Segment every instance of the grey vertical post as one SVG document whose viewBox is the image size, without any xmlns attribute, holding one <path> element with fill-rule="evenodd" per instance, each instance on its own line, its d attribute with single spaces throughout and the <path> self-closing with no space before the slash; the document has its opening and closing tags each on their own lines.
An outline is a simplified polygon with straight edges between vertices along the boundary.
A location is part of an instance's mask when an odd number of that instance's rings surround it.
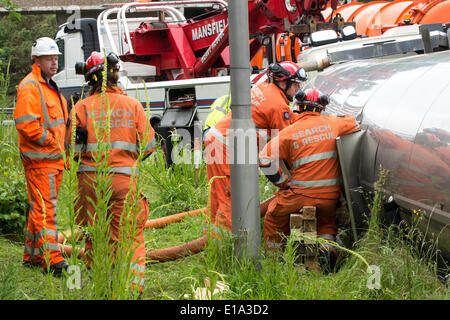
<svg viewBox="0 0 450 320">
<path fill-rule="evenodd" d="M 256 132 L 251 113 L 250 90 L 249 38 L 248 25 L 248 1 L 236 0 L 229 0 L 228 14 L 230 54 L 232 113 L 232 118 L 229 135 L 230 147 L 231 202 L 232 206 L 232 232 L 235 237 L 235 252 L 239 259 L 245 254 L 250 258 L 255 259 L 258 255 L 261 236 L 259 208 L 259 174 L 257 160 L 258 153 L 256 139 Z"/>
</svg>

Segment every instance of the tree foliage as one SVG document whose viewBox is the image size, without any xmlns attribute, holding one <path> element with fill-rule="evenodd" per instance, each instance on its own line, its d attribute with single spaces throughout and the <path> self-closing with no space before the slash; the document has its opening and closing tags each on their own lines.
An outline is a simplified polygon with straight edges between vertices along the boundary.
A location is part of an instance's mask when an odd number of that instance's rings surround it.
<svg viewBox="0 0 450 320">
<path fill-rule="evenodd" d="M 10 81 L 11 85 L 7 94 L 15 94 L 15 88 L 23 77 L 31 71 L 32 61 L 30 55 L 32 46 L 35 40 L 40 37 L 47 36 L 53 38 L 57 28 L 55 15 L 24 15 L 20 16 L 6 16 L 0 17 L 0 73 L 5 73 L 10 59 Z"/>
</svg>

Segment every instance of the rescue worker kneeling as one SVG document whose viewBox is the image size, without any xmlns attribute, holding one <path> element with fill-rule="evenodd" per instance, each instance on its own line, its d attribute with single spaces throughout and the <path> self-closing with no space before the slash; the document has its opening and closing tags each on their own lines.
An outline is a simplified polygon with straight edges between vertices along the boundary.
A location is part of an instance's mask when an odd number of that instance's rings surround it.
<svg viewBox="0 0 450 320">
<path fill-rule="evenodd" d="M 295 93 L 300 87 L 300 83 L 306 80 L 306 72 L 293 62 L 286 61 L 270 65 L 267 71 L 269 82 L 260 82 L 251 89 L 251 109 L 252 119 L 258 129 L 257 134 L 271 134 L 273 129 L 280 130 L 288 126 L 293 122 L 296 115 L 288 106 Z M 230 176 L 229 141 L 233 134 L 230 129 L 232 117 L 232 110 L 208 131 L 204 142 L 205 148 L 207 167 L 208 181 L 212 181 L 210 191 L 210 201 L 207 208 L 210 215 L 207 220 L 207 224 L 212 224 L 213 236 L 222 231 L 232 231 Z M 258 146 L 262 146 L 267 142 L 262 138 L 257 140 Z M 207 234 L 207 227 L 203 233 Z"/>
<path fill-rule="evenodd" d="M 283 245 L 283 236 L 289 233 L 290 214 L 298 212 L 303 206 L 316 206 L 317 235 L 327 240 L 335 241 L 337 230 L 335 219 L 336 207 L 341 194 L 341 177 L 336 145 L 335 141 L 338 136 L 345 135 L 359 130 L 359 124 L 354 118 L 348 115 L 340 117 L 320 115 L 328 101 L 328 96 L 320 94 L 317 89 L 313 88 L 304 92 L 300 90 L 296 95 L 298 106 L 296 112 L 301 113 L 294 123 L 280 132 L 278 136 L 270 141 L 259 154 L 259 164 L 263 172 L 272 183 L 279 187 L 279 191 L 275 193 L 274 199 L 269 203 L 264 222 L 264 233 L 265 246 L 267 250 L 280 250 Z M 333 269 L 338 254 L 332 245 L 320 248 L 319 261 L 323 268 Z M 291 174 L 291 181 L 280 168 L 281 160 L 285 163 Z"/>
<path fill-rule="evenodd" d="M 104 55 L 94 51 L 85 63 L 77 63 L 77 73 L 84 73 L 86 81 L 92 86 L 89 97 L 78 102 L 74 107 L 76 115 L 76 156 L 80 157 L 80 163 L 78 171 L 78 185 L 80 198 L 76 205 L 75 210 L 80 209 L 76 222 L 82 225 L 92 225 L 96 213 L 93 204 L 97 202 L 95 178 L 98 164 L 94 159 L 95 153 L 99 146 L 99 140 L 96 131 L 109 126 L 109 141 L 105 139 L 101 142 L 109 144 L 107 163 L 112 176 L 111 187 L 112 194 L 108 204 L 111 208 L 107 211 L 111 216 L 110 229 L 111 235 L 110 244 L 116 244 L 119 240 L 119 234 L 126 224 L 131 224 L 134 218 L 137 230 L 127 231 L 133 233 L 134 237 L 132 250 L 134 251 L 130 269 L 134 274 L 132 286 L 142 292 L 145 275 L 145 247 L 143 229 L 149 214 L 147 201 L 136 187 L 132 175 L 137 174 L 137 160 L 141 144 L 144 155 L 149 155 L 154 149 L 154 132 L 147 119 L 143 107 L 139 101 L 125 95 L 123 91 L 117 86 L 119 65 L 119 58 L 111 52 L 107 57 L 107 84 L 105 97 L 102 97 L 102 74 L 105 63 Z M 131 201 L 138 197 L 139 207 L 132 210 L 133 217 L 129 219 L 123 219 L 125 209 L 125 200 L 131 188 Z M 87 236 L 85 242 L 85 246 L 88 264 L 92 263 L 92 240 Z"/>
</svg>

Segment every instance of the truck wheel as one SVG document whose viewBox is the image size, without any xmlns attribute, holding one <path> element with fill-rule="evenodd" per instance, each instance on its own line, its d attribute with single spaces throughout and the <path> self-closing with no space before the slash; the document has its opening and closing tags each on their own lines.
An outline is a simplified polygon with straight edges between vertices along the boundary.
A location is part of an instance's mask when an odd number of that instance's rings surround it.
<svg viewBox="0 0 450 320">
<path fill-rule="evenodd" d="M 171 166 L 173 162 L 171 157 L 173 146 L 171 139 L 171 133 L 169 129 L 164 127 L 160 127 L 161 117 L 162 116 L 156 115 L 151 117 L 150 122 L 150 123 L 156 134 L 158 140 L 164 153 L 165 159 L 166 164 L 167 168 Z"/>
</svg>

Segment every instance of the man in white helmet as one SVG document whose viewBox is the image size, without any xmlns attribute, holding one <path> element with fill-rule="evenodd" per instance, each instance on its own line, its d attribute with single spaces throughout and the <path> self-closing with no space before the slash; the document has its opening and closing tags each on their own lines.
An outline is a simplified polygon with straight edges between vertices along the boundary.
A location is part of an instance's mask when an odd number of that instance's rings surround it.
<svg viewBox="0 0 450 320">
<path fill-rule="evenodd" d="M 30 207 L 23 263 L 27 266 L 42 266 L 45 271 L 50 271 L 56 274 L 61 274 L 63 270 L 67 270 L 68 266 L 62 255 L 58 242 L 58 230 L 56 213 L 58 192 L 64 168 L 63 154 L 65 150 L 65 135 L 68 118 L 67 103 L 56 84 L 51 78 L 58 72 L 58 56 L 61 54 L 55 41 L 48 37 L 44 37 L 36 40 L 31 49 L 31 56 L 34 61 L 31 72 L 18 85 L 17 102 L 14 114 L 15 124 L 19 134 L 19 144 L 20 154 L 26 177 L 30 203 Z"/>
</svg>

